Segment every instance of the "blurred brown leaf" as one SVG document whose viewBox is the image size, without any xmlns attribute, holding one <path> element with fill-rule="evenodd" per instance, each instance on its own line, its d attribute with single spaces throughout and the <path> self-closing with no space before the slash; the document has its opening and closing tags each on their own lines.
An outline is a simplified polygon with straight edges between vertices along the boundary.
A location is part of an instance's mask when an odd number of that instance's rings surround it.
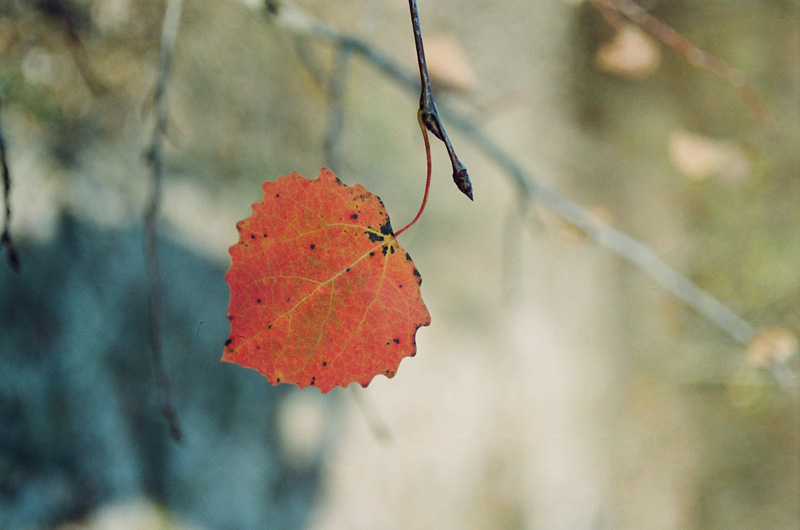
<svg viewBox="0 0 800 530">
<path fill-rule="evenodd" d="M 752 164 L 745 152 L 733 142 L 715 139 L 702 135 L 682 130 L 677 130 L 670 135 L 668 149 L 670 162 L 674 168 L 689 178 L 697 180 L 703 180 L 715 176 L 729 182 L 741 182 L 750 174 Z"/>
<path fill-rule="evenodd" d="M 632 24 L 624 24 L 617 29 L 614 38 L 609 42 L 605 43 L 598 48 L 595 58 L 597 67 L 601 70 L 631 79 L 644 79 L 653 74 L 658 68 L 661 56 L 659 47 L 653 38 L 638 27 Z"/>
<path fill-rule="evenodd" d="M 428 69 L 432 84 L 438 88 L 455 91 L 466 92 L 475 88 L 478 78 L 466 53 L 456 38 L 451 35 L 439 35 L 426 38 L 425 43 L 426 56 Z"/>
<path fill-rule="evenodd" d="M 756 334 L 747 347 L 747 363 L 753 366 L 763 366 L 775 363 L 783 363 L 798 352 L 798 338 L 793 332 L 783 327 L 764 328 Z"/>
</svg>

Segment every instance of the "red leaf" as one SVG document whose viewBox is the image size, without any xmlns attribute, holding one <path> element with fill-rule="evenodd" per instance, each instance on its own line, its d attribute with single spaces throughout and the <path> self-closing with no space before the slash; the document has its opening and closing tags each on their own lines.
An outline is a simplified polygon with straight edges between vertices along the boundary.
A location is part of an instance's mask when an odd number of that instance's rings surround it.
<svg viewBox="0 0 800 530">
<path fill-rule="evenodd" d="M 430 324 L 430 315 L 420 296 L 421 278 L 410 257 L 397 242 L 382 200 L 359 185 L 346 186 L 329 169 L 321 169 L 318 179 L 310 180 L 296 173 L 263 184 L 264 199 L 253 205 L 253 215 L 237 224 L 241 240 L 229 249 L 233 262 L 225 277 L 232 293 L 228 315 L 232 329 L 221 360 L 255 369 L 265 376 L 271 384 L 292 383 L 302 388 L 313 384 L 323 392 L 354 382 L 366 387 L 377 373 L 393 377 L 402 358 L 416 354 L 415 334 L 418 328 Z"/>
</svg>

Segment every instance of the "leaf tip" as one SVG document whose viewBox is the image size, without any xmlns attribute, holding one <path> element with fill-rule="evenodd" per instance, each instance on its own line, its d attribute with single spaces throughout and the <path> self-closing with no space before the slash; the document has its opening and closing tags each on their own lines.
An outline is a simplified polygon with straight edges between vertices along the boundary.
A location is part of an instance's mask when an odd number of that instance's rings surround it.
<svg viewBox="0 0 800 530">
<path fill-rule="evenodd" d="M 322 167 L 320 170 L 317 178 L 323 182 L 329 182 L 334 183 L 343 184 L 341 181 L 330 168 Z"/>
</svg>

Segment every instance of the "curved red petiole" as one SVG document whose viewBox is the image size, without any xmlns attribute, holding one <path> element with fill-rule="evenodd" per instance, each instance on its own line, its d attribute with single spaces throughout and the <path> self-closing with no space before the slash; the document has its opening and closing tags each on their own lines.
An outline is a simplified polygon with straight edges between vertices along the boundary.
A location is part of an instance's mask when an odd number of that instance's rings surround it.
<svg viewBox="0 0 800 530">
<path fill-rule="evenodd" d="M 403 232 L 415 224 L 422 214 L 425 208 L 428 198 L 431 181 L 432 168 L 430 144 L 426 128 L 423 121 L 422 110 L 418 111 L 418 121 L 422 131 L 426 154 L 427 169 L 425 189 L 422 203 L 418 212 L 411 222 L 410 222 L 395 233 L 395 238 Z"/>
</svg>

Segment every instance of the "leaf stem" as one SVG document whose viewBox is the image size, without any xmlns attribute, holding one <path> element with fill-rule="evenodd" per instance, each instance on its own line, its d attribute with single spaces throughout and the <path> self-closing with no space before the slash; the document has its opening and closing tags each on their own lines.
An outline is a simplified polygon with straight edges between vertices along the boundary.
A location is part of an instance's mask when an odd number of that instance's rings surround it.
<svg viewBox="0 0 800 530">
<path fill-rule="evenodd" d="M 419 117 L 425 128 L 445 144 L 453 169 L 453 179 L 459 190 L 473 201 L 472 187 L 467 169 L 457 156 L 440 117 L 433 95 L 425 57 L 419 17 L 416 0 L 409 0 L 412 24 L 420 74 L 421 90 L 419 113 Z"/>
<path fill-rule="evenodd" d="M 422 132 L 426 154 L 426 164 L 427 164 L 425 189 L 423 199 L 419 210 L 414 219 L 395 233 L 395 238 L 403 232 L 416 223 L 422 214 L 425 208 L 428 199 L 431 181 L 432 167 L 430 144 L 426 128 L 423 117 L 423 113 L 421 109 L 418 112 L 418 121 Z"/>
</svg>

